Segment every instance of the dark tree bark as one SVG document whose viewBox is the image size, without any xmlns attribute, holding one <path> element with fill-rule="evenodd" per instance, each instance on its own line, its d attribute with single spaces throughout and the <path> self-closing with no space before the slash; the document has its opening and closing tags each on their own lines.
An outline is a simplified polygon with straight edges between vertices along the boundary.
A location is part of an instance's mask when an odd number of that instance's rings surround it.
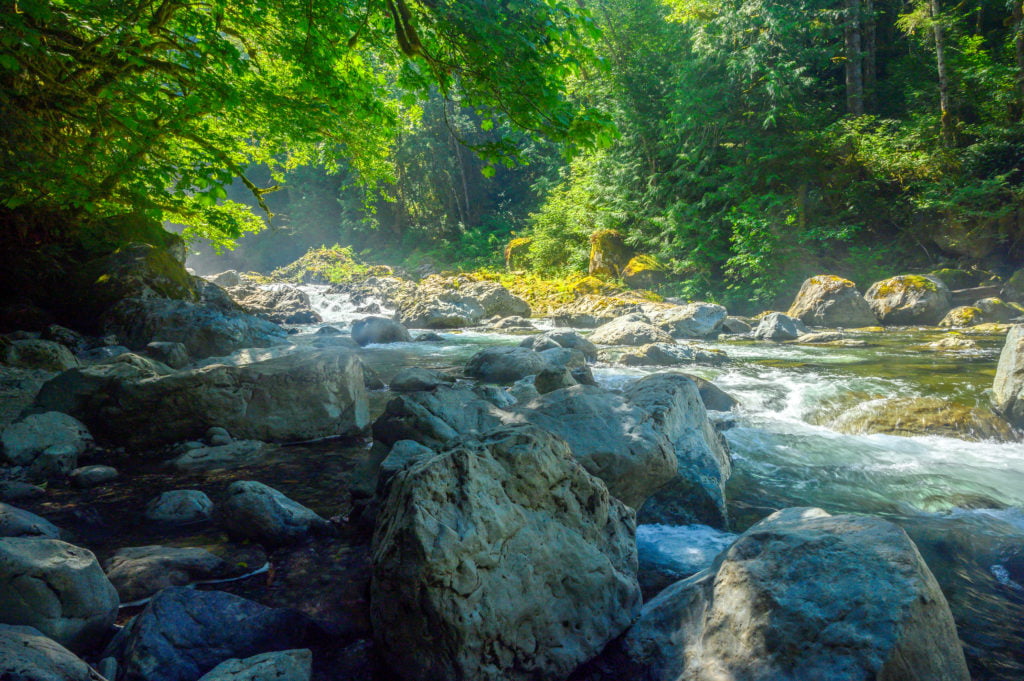
<svg viewBox="0 0 1024 681">
<path fill-rule="evenodd" d="M 877 22 L 875 13 L 874 0 L 863 0 L 863 78 L 865 105 L 866 110 L 874 111 L 877 107 L 876 79 L 877 75 Z"/>
<path fill-rule="evenodd" d="M 945 146 L 952 146 L 953 140 L 952 117 L 950 109 L 949 80 L 945 53 L 945 40 L 944 29 L 941 19 L 941 7 L 940 0 L 930 0 L 930 7 L 933 25 L 936 53 L 936 63 L 938 75 L 938 85 L 940 101 L 940 120 L 942 141 Z"/>
<path fill-rule="evenodd" d="M 845 0 L 846 12 L 844 32 L 845 36 L 845 64 L 847 103 L 847 112 L 855 116 L 864 114 L 864 82 L 862 40 L 861 0 Z"/>
<path fill-rule="evenodd" d="M 1018 117 L 1024 116 L 1024 1 L 1020 0 L 1016 0 L 1012 6 L 1015 35 L 1014 43 L 1017 72 Z"/>
</svg>

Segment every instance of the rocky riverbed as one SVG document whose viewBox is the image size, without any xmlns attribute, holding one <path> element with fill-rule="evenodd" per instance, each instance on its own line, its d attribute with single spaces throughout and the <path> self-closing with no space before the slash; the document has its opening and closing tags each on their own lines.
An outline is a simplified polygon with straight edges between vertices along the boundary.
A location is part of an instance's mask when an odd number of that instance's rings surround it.
<svg viewBox="0 0 1024 681">
<path fill-rule="evenodd" d="M 950 294 L 921 285 L 927 304 L 908 303 L 898 282 L 878 287 L 868 305 L 831 279 L 813 287 L 789 313 L 739 320 L 718 305 L 677 305 L 595 296 L 541 318 L 497 284 L 434 280 L 426 286 L 379 278 L 352 286 L 246 287 L 238 301 L 263 315 L 280 300 L 295 323 L 279 330 L 220 301 L 216 320 L 179 303 L 156 305 L 117 339 L 15 333 L 5 342 L 3 503 L 0 514 L 0 623 L 0 638 L 2 649 L 42 651 L 60 643 L 71 652 L 8 657 L 32 679 L 65 664 L 64 678 L 96 678 L 80 658 L 111 679 L 256 679 L 269 671 L 284 679 L 575 679 L 850 678 L 1016 680 L 1024 673 L 1024 446 L 1012 424 L 991 410 L 989 396 L 1006 328 L 842 327 L 845 318 L 941 321 Z M 23 588 L 24 574 L 47 589 Z"/>
</svg>

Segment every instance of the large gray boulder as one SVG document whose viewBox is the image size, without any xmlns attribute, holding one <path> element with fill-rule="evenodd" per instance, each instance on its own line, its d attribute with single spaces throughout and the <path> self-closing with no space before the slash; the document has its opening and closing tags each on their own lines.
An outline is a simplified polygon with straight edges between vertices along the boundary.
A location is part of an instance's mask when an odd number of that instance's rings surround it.
<svg viewBox="0 0 1024 681">
<path fill-rule="evenodd" d="M 934 325 L 940 322 L 953 305 L 949 289 L 940 280 L 931 276 L 903 275 L 877 282 L 870 287 L 864 296 L 875 316 L 884 325 Z"/>
<path fill-rule="evenodd" d="M 58 539 L 60 534 L 59 529 L 54 525 L 45 519 L 28 511 L 0 502 L 0 537 L 22 537 Z"/>
<path fill-rule="evenodd" d="M 627 314 L 641 312 L 642 301 L 588 294 L 579 296 L 573 301 L 565 304 L 551 313 L 551 317 L 557 325 L 575 328 L 594 328 Z"/>
<path fill-rule="evenodd" d="M 772 312 L 761 319 L 758 325 L 751 334 L 755 340 L 784 341 L 795 340 L 801 335 L 808 331 L 807 327 L 800 321 L 778 312 Z"/>
<path fill-rule="evenodd" d="M 117 444 L 144 449 L 202 437 L 211 426 L 224 427 L 236 437 L 267 441 L 299 441 L 356 433 L 369 425 L 368 404 L 360 362 L 354 352 L 338 348 L 286 354 L 247 364 L 216 364 L 163 375 L 145 369 L 112 371 L 110 366 L 87 367 L 63 373 L 44 385 L 34 403 L 37 410 L 54 410 L 72 414 L 89 425 L 94 434 Z"/>
<path fill-rule="evenodd" d="M 630 404 L 647 412 L 656 430 L 668 440 L 677 464 L 675 475 L 651 496 L 638 510 L 638 521 L 643 523 L 684 524 L 700 523 L 723 529 L 728 526 L 725 493 L 725 485 L 731 474 L 731 459 L 725 441 L 710 422 L 698 385 L 690 377 L 674 373 L 662 373 L 643 378 L 625 387 L 624 396 Z"/>
<path fill-rule="evenodd" d="M 115 621 L 119 605 L 117 593 L 90 551 L 58 540 L 33 538 L 1 538 L 0 543 L 0 623 L 32 626 L 72 651 L 81 652 L 99 644 L 109 632 Z"/>
<path fill-rule="evenodd" d="M 479 351 L 470 359 L 465 368 L 465 375 L 488 383 L 512 383 L 530 375 L 536 375 L 550 366 L 540 353 L 521 347 L 488 347 Z"/>
<path fill-rule="evenodd" d="M 123 603 L 134 602 L 151 596 L 164 588 L 175 586 L 184 586 L 197 581 L 217 579 L 227 576 L 231 571 L 227 563 L 217 556 L 201 548 L 185 548 L 152 545 L 118 549 L 105 564 L 105 571 Z"/>
<path fill-rule="evenodd" d="M 228 659 L 250 657 L 260 653 L 298 648 L 305 642 L 309 632 L 309 621 L 297 611 L 273 609 L 231 594 L 215 591 L 198 591 L 178 586 L 161 590 L 149 603 L 143 612 L 128 623 L 111 644 L 105 654 L 115 656 L 119 663 L 118 681 L 194 681 Z"/>
<path fill-rule="evenodd" d="M 1010 328 L 1000 355 L 993 386 L 992 398 L 995 409 L 1015 427 L 1024 429 L 1024 325 L 1016 325 Z"/>
<path fill-rule="evenodd" d="M 406 327 L 439 329 L 444 328 L 456 328 L 475 325 L 489 317 L 532 316 L 529 305 L 496 282 L 472 282 L 430 277 L 412 291 L 398 297 L 396 319 Z"/>
<path fill-rule="evenodd" d="M 610 496 L 603 483 L 577 464 L 566 444 L 549 433 L 529 428 L 496 430 L 479 441 L 467 441 L 406 467 L 393 478 L 374 533 L 371 617 L 375 638 L 385 660 L 407 680 L 465 679 L 511 681 L 565 678 L 579 664 L 591 658 L 630 624 L 640 608 L 633 512 Z"/>
<path fill-rule="evenodd" d="M 247 313 L 261 317 L 278 324 L 313 324 L 322 321 L 319 315 L 313 311 L 308 295 L 295 287 L 285 284 L 276 284 L 268 286 L 259 286 L 251 284 L 239 284 L 226 291 Z"/>
<path fill-rule="evenodd" d="M 161 298 L 129 298 L 118 303 L 104 315 L 102 321 L 104 332 L 115 334 L 123 344 L 134 350 L 142 350 L 152 341 L 181 342 L 193 359 L 227 355 L 239 349 L 253 347 L 268 347 L 286 342 L 286 332 L 272 322 L 245 313 L 240 310 L 182 300 L 172 300 Z"/>
<path fill-rule="evenodd" d="M 373 425 L 374 438 L 390 447 L 400 440 L 412 440 L 431 448 L 442 447 L 461 436 L 484 433 L 501 425 L 501 412 L 495 404 L 484 399 L 470 387 L 464 386 L 451 387 L 439 386 L 432 390 L 402 394 L 389 401 L 384 412 Z"/>
<path fill-rule="evenodd" d="M 16 367 L 59 372 L 79 366 L 79 361 L 66 346 L 57 342 L 45 340 L 31 339 L 13 341 L 0 347 L 0 362 Z"/>
<path fill-rule="evenodd" d="M 220 519 L 230 535 L 273 545 L 282 545 L 299 541 L 312 531 L 322 531 L 330 528 L 330 523 L 310 509 L 296 502 L 277 490 L 257 481 L 235 481 L 227 488 L 227 496 L 220 509 Z"/>
<path fill-rule="evenodd" d="M 71 449 L 76 456 L 84 453 L 91 444 L 93 439 L 87 427 L 78 420 L 67 414 L 55 411 L 31 414 L 5 428 L 0 435 L 4 455 L 9 462 L 15 465 L 30 465 L 43 452 L 52 447 L 66 447 Z"/>
<path fill-rule="evenodd" d="M 678 306 L 651 305 L 644 308 L 645 313 L 652 324 L 666 330 L 675 338 L 705 338 L 713 336 L 719 332 L 728 314 L 726 307 L 717 304 L 702 302 L 696 302 Z"/>
<path fill-rule="evenodd" d="M 355 321 L 352 325 L 351 334 L 354 341 L 361 346 L 372 344 L 403 342 L 411 342 L 411 336 L 406 328 L 394 320 L 382 317 L 373 316 Z"/>
<path fill-rule="evenodd" d="M 787 313 L 788 316 L 801 321 L 809 326 L 854 328 L 876 325 L 878 322 L 868 303 L 856 288 L 853 282 L 834 275 L 818 275 L 805 280 Z"/>
<path fill-rule="evenodd" d="M 535 336 L 528 337 L 521 342 L 519 346 L 541 352 L 549 349 L 562 348 L 579 350 L 589 362 L 597 361 L 598 350 L 594 344 L 576 332 L 554 330 L 545 332 Z"/>
<path fill-rule="evenodd" d="M 310 681 L 312 674 L 312 654 L 309 648 L 285 651 L 264 653 L 244 659 L 231 659 L 223 662 L 199 679 L 199 681 Z"/>
<path fill-rule="evenodd" d="M 744 533 L 708 570 L 671 586 L 645 605 L 641 619 L 600 657 L 573 678 L 580 680 L 713 681 L 738 678 L 747 681 L 968 681 L 969 674 L 948 603 L 916 547 L 903 530 L 882 519 L 847 515 L 832 517 L 820 509 L 792 508 L 773 514 Z"/>
<path fill-rule="evenodd" d="M 6 625 L 0 624 L 0 679 L 7 681 L 106 681 L 87 664 L 70 651 L 32 627 Z"/>
<path fill-rule="evenodd" d="M 598 327 L 588 339 L 593 343 L 599 345 L 632 346 L 641 346 L 653 343 L 666 343 L 671 344 L 675 342 L 671 335 L 667 332 L 642 320 L 638 315 L 627 315 Z"/>
</svg>

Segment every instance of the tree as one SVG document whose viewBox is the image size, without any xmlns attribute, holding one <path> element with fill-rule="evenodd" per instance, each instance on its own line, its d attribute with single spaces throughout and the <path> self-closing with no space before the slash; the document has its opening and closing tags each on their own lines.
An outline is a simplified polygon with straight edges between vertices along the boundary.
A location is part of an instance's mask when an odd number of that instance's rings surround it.
<svg viewBox="0 0 1024 681">
<path fill-rule="evenodd" d="M 268 165 L 277 181 L 285 170 L 309 163 L 332 165 L 342 158 L 368 187 L 392 177 L 388 154 L 398 131 L 416 121 L 420 101 L 434 89 L 491 119 L 569 145 L 589 145 L 605 128 L 605 119 L 568 101 L 563 85 L 587 58 L 583 40 L 594 25 L 578 4 L 565 0 L 479 1 L 467 0 L 211 0 L 197 4 L 183 0 L 1 0 L 0 5 L 0 117 L 4 122 L 0 152 L 0 203 L 6 210 L 73 217 L 135 211 L 189 225 L 199 234 L 222 240 L 261 226 L 247 207 L 226 199 L 225 186 L 238 177 L 265 208 L 264 195 L 276 186 L 257 186 L 244 172 L 251 165 Z M 518 150 L 509 137 L 477 149 L 491 161 L 515 162 Z"/>
</svg>

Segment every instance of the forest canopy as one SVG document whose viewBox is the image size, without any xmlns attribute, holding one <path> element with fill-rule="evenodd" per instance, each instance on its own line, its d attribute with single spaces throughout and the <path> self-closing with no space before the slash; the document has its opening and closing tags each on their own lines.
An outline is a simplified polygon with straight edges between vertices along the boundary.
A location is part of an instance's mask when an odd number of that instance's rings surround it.
<svg viewBox="0 0 1024 681">
<path fill-rule="evenodd" d="M 557 0 L 479 2 L 472 0 L 213 0 L 199 3 L 180 0 L 19 0 L 0 3 L 0 119 L 4 120 L 0 150 L 0 203 L 9 210 L 103 215 L 133 211 L 191 226 L 198 233 L 223 243 L 262 224 L 245 204 L 227 200 L 226 185 L 239 179 L 266 209 L 264 198 L 289 170 L 302 166 L 336 167 L 340 161 L 365 187 L 395 180 L 389 156 L 396 139 L 418 121 L 422 103 L 432 92 L 480 114 L 491 126 L 508 124 L 525 133 L 567 145 L 587 145 L 606 131 L 606 120 L 565 96 L 565 84 L 589 57 L 594 23 L 576 2 Z M 511 138 L 494 135 L 475 150 L 490 162 L 514 163 L 520 150 Z M 257 184 L 247 176 L 251 167 L 269 168 L 268 181 Z"/>
</svg>

